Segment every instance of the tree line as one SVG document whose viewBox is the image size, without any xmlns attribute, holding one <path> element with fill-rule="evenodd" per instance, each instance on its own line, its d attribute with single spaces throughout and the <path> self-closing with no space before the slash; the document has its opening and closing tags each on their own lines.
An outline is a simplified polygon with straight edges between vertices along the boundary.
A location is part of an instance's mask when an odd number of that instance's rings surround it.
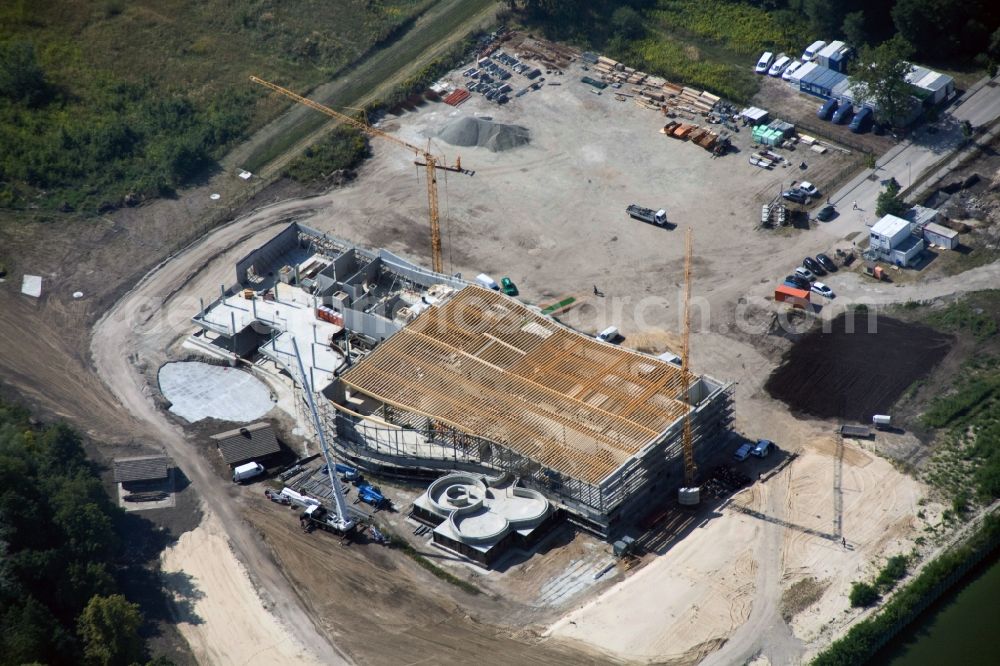
<svg viewBox="0 0 1000 666">
<path fill-rule="evenodd" d="M 144 622 L 138 606 L 121 594 L 118 578 L 122 572 L 123 512 L 110 501 L 98 478 L 95 467 L 87 460 L 79 436 L 65 425 L 35 426 L 27 411 L 0 401 L 0 664 L 91 664 L 106 666 L 143 663 L 150 659 L 140 630 Z M 158 659 L 149 663 L 170 664 L 165 659 Z"/>
<path fill-rule="evenodd" d="M 963 63 L 973 61 L 979 66 L 986 67 L 1000 62 L 1000 4 L 992 0 L 715 0 L 723 4 L 744 4 L 760 8 L 787 19 L 793 15 L 805 17 L 815 38 L 828 40 L 841 38 L 855 46 L 876 45 L 898 34 L 919 54 L 918 60 L 935 63 Z M 629 38 L 642 29 L 642 16 L 649 11 L 671 3 L 660 0 L 505 0 L 508 8 L 519 13 L 530 23 L 535 23 L 555 33 L 569 34 L 580 27 L 580 22 L 604 18 L 589 32 L 619 33 Z"/>
</svg>

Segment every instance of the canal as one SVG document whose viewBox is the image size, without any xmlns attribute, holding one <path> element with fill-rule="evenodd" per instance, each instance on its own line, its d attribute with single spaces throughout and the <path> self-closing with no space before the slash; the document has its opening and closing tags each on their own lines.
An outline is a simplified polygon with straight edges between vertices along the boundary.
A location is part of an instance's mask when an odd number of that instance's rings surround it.
<svg viewBox="0 0 1000 666">
<path fill-rule="evenodd" d="M 940 666 L 946 664 L 961 664 L 965 666 L 998 664 L 995 640 L 1000 638 L 1000 612 L 996 601 L 1000 596 L 1000 558 L 995 553 L 985 565 L 975 569 L 959 588 L 945 595 L 912 625 L 873 658 L 870 663 L 891 666 Z"/>
</svg>

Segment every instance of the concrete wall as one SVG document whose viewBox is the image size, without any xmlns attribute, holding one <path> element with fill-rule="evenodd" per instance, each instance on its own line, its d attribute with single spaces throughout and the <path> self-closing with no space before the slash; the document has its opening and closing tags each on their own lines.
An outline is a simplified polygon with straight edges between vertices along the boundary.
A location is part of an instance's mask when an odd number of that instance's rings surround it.
<svg viewBox="0 0 1000 666">
<path fill-rule="evenodd" d="M 264 272 L 281 268 L 274 265 L 280 257 L 296 247 L 300 229 L 297 223 L 292 223 L 276 236 L 262 246 L 247 255 L 236 264 L 236 281 L 238 285 L 243 286 L 247 285 L 247 274 L 251 266 L 258 272 Z"/>
</svg>

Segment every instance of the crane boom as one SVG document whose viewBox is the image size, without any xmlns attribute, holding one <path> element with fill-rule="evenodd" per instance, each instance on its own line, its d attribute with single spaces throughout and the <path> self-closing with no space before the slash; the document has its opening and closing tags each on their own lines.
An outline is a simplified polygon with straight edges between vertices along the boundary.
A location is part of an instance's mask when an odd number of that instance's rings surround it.
<svg viewBox="0 0 1000 666">
<path fill-rule="evenodd" d="M 455 166 L 439 164 L 438 158 L 426 150 L 407 142 L 357 119 L 297 94 L 283 87 L 255 76 L 250 76 L 251 81 L 351 126 L 373 137 L 381 138 L 413 152 L 418 157 L 422 158 L 423 162 L 414 162 L 419 166 L 425 167 L 426 171 L 431 239 L 432 266 L 434 271 L 440 273 L 443 269 L 436 172 L 439 169 L 472 175 L 474 172 L 462 168 L 459 160 Z"/>
<path fill-rule="evenodd" d="M 690 310 L 693 240 L 692 230 L 688 227 L 685 239 L 685 252 L 684 279 L 685 283 L 682 361 L 682 373 L 685 384 L 685 402 L 690 401 L 690 387 L 688 383 L 689 371 L 690 335 L 691 324 L 690 319 Z M 683 428 L 683 449 L 685 486 L 691 488 L 695 486 L 697 473 L 697 468 L 694 461 L 691 427 L 691 412 L 690 408 L 685 416 Z"/>
</svg>

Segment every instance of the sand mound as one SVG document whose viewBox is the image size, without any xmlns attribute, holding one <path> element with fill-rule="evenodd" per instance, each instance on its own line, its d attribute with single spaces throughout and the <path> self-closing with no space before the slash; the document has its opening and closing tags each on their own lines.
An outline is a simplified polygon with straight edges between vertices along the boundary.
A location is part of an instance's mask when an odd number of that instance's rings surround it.
<svg viewBox="0 0 1000 666">
<path fill-rule="evenodd" d="M 462 117 L 449 122 L 438 134 L 439 138 L 452 145 L 459 146 L 473 146 L 484 147 L 493 152 L 504 151 L 526 144 L 530 141 L 530 131 L 524 127 L 493 122 L 473 117 Z"/>
</svg>

